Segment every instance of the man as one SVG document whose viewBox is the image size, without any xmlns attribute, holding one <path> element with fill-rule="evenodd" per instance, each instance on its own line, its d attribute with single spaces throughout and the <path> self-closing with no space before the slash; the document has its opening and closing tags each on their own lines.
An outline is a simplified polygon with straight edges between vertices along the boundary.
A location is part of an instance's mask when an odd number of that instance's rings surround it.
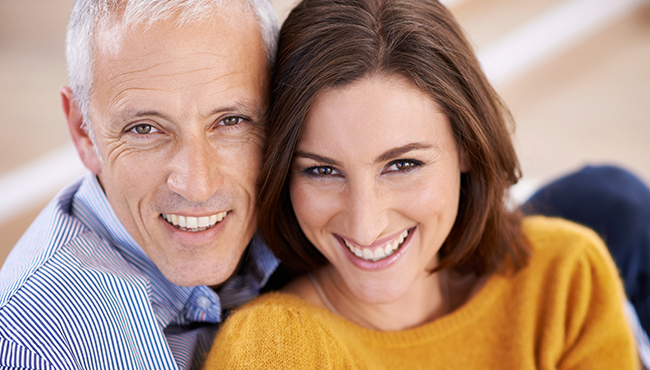
<svg viewBox="0 0 650 370">
<path fill-rule="evenodd" d="M 269 68 L 276 50 L 277 22 L 272 6 L 264 0 L 190 0 L 180 1 L 124 0 L 76 0 L 66 40 L 70 85 L 61 90 L 62 104 L 72 139 L 89 174 L 59 194 L 42 212 L 12 252 L 0 272 L 0 368 L 69 369 L 104 368 L 169 369 L 198 367 L 223 317 L 222 311 L 255 297 L 277 265 L 275 257 L 256 237 L 256 184 L 263 147 Z"/>
</svg>

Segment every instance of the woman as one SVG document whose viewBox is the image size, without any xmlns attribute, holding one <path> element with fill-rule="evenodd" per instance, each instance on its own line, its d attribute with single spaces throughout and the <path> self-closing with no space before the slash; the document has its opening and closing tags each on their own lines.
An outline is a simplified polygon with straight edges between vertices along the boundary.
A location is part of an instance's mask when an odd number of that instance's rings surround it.
<svg viewBox="0 0 650 370">
<path fill-rule="evenodd" d="M 602 242 L 588 230 L 564 221 L 541 218 L 523 219 L 503 206 L 506 189 L 519 178 L 519 167 L 509 135 L 507 110 L 487 81 L 458 25 L 444 7 L 432 0 L 305 0 L 298 4 L 282 27 L 273 91 L 267 153 L 260 184 L 260 228 L 269 245 L 286 265 L 303 274 L 278 293 L 267 294 L 238 310 L 221 329 L 206 364 L 207 368 L 586 368 L 636 368 L 635 348 L 623 312 L 624 295 L 614 266 Z"/>
</svg>

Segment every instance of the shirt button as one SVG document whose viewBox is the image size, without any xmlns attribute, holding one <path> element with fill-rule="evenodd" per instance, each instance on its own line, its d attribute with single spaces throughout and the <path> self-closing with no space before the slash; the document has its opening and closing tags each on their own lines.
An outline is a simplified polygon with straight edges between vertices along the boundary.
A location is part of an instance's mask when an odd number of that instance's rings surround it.
<svg viewBox="0 0 650 370">
<path fill-rule="evenodd" d="M 200 307 L 204 309 L 208 309 L 212 304 L 212 303 L 209 298 L 205 297 L 206 296 L 202 296 L 197 299 L 197 303 Z"/>
</svg>

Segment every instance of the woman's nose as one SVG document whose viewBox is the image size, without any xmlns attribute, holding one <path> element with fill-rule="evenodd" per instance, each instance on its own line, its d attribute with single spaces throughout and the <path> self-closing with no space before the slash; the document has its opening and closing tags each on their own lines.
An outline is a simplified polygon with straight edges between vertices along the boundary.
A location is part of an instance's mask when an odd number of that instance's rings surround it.
<svg viewBox="0 0 650 370">
<path fill-rule="evenodd" d="M 388 229 L 387 206 L 388 203 L 386 199 L 382 199 L 379 188 L 372 182 L 368 181 L 365 185 L 353 186 L 348 193 L 348 198 L 344 204 L 347 204 L 348 209 L 345 213 L 347 218 L 346 223 L 347 227 L 348 237 L 352 238 L 357 244 L 364 246 L 372 244 L 377 239 Z"/>
</svg>

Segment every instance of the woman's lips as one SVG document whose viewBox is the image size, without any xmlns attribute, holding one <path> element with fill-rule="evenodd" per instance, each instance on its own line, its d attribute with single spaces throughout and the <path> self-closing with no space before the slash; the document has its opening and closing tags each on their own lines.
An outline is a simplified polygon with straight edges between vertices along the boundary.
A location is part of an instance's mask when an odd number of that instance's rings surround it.
<svg viewBox="0 0 650 370">
<path fill-rule="evenodd" d="M 410 242 L 413 238 L 413 236 L 416 231 L 416 226 L 406 230 L 407 235 L 400 243 L 400 240 L 405 231 L 398 234 L 392 239 L 376 242 L 371 245 L 366 247 L 373 255 L 372 259 L 363 259 L 363 247 L 357 245 L 353 242 L 346 243 L 345 239 L 337 235 L 335 235 L 349 260 L 358 268 L 370 271 L 377 271 L 385 269 L 392 265 L 404 255 L 409 248 Z M 382 247 L 385 257 L 377 259 L 374 258 L 375 250 Z M 345 244 L 350 244 L 353 248 L 357 248 L 361 249 L 361 257 L 357 256 L 353 250 Z M 386 248 L 392 249 L 389 255 L 386 255 Z M 394 247 L 397 241 L 397 248 Z M 368 257 L 368 252 L 366 252 Z M 376 252 L 380 254 L 381 252 Z"/>
<path fill-rule="evenodd" d="M 388 257 L 397 251 L 402 245 L 409 234 L 409 229 L 403 231 L 400 235 L 391 242 L 388 243 L 384 246 L 378 246 L 374 248 L 360 247 L 353 245 L 345 238 L 341 238 L 348 249 L 356 256 L 367 261 L 375 262 Z"/>
</svg>

